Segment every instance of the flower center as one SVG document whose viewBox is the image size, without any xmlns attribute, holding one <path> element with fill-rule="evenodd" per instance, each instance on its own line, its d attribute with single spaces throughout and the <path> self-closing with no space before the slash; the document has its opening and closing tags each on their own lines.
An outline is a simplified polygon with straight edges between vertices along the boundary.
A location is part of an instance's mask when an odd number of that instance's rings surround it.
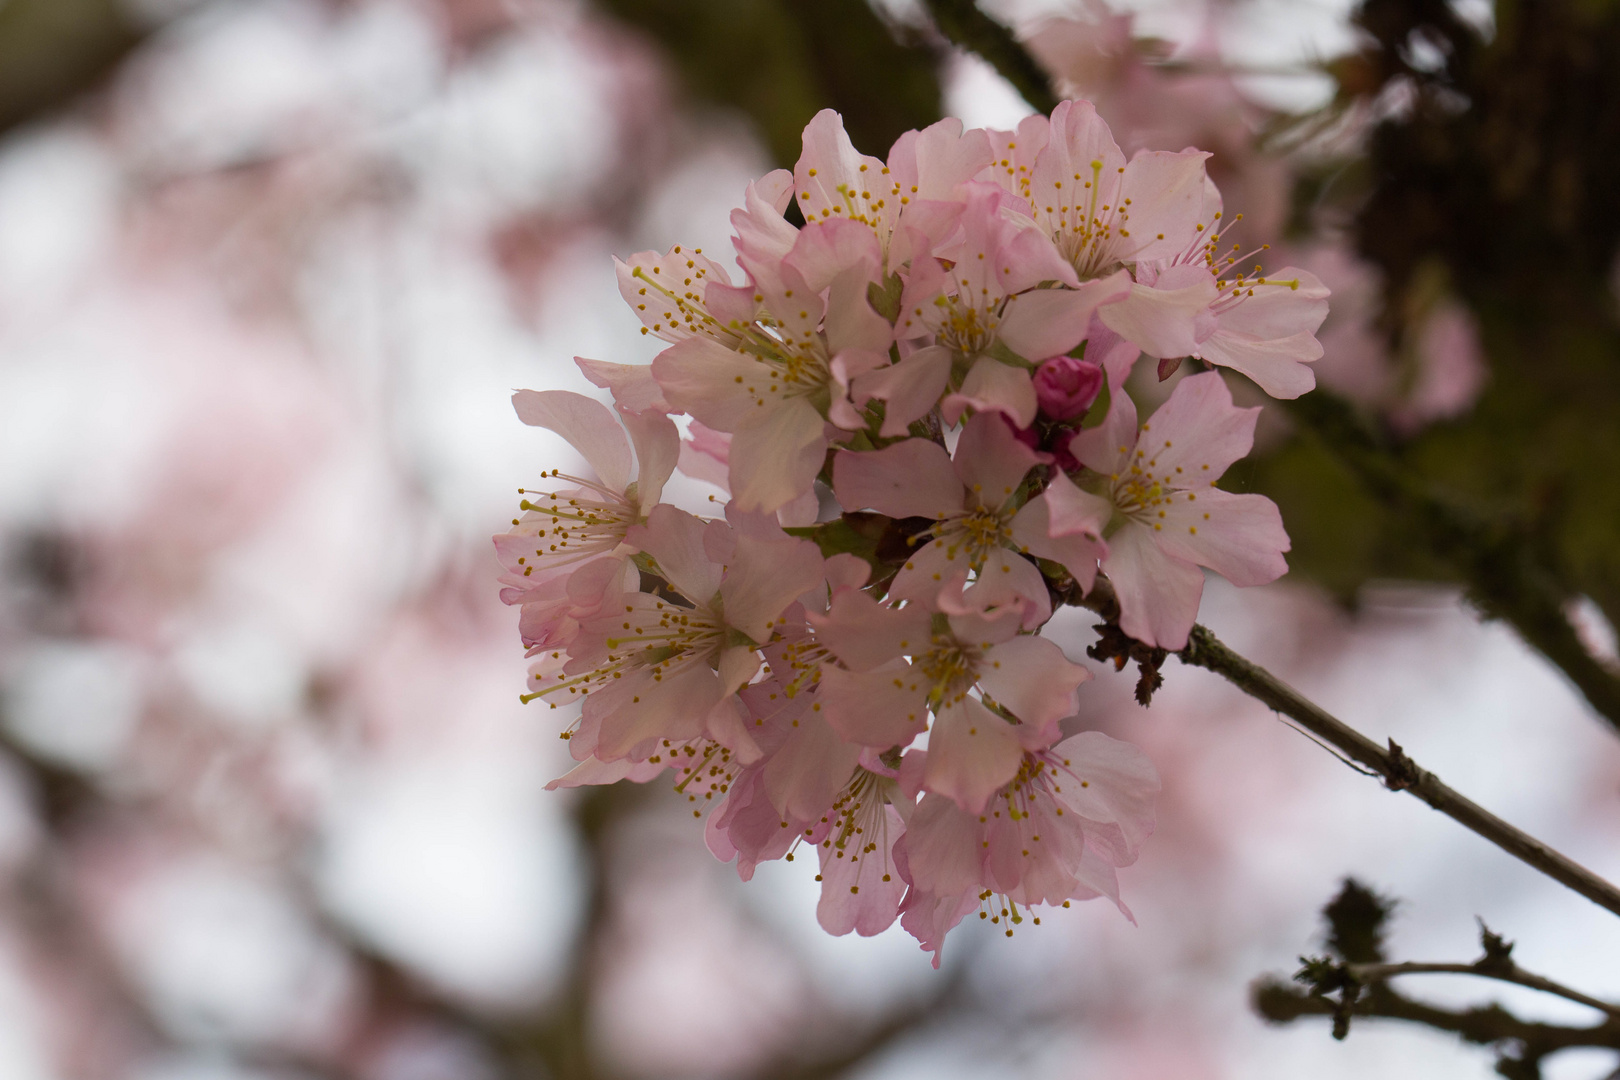
<svg viewBox="0 0 1620 1080">
<path fill-rule="evenodd" d="M 521 697 L 525 703 L 538 698 L 548 698 L 553 708 L 566 699 L 562 694 L 584 696 L 628 675 L 646 673 L 656 683 L 693 663 L 714 667 L 727 641 L 728 630 L 720 616 L 704 607 L 682 608 L 643 592 L 626 598 L 621 615 L 597 617 L 584 628 L 604 635 L 599 639 L 607 652 L 593 656 L 593 666 L 581 672 L 571 662 L 560 669 L 530 676 L 540 688 Z M 561 661 L 562 653 L 552 654 Z"/>
<path fill-rule="evenodd" d="M 937 710 L 947 705 L 961 701 L 976 682 L 979 650 L 962 645 L 953 635 L 937 633 L 931 637 L 931 648 L 913 657 L 912 665 L 923 673 L 930 684 L 928 699 L 931 708 Z"/>
</svg>

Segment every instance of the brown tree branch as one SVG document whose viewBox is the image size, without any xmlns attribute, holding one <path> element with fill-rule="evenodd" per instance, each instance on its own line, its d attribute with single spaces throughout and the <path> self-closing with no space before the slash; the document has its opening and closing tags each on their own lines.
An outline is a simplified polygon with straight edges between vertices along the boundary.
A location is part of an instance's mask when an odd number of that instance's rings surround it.
<svg viewBox="0 0 1620 1080">
<path fill-rule="evenodd" d="M 1290 718 L 1307 732 L 1379 776 L 1390 790 L 1410 793 L 1522 861 L 1611 912 L 1620 916 L 1620 889 L 1463 796 L 1418 765 L 1392 739 L 1385 748 L 1334 717 L 1263 668 L 1233 651 L 1204 626 L 1194 625 L 1187 646 L 1174 654 L 1184 663 L 1210 670 L 1277 712 Z M 1056 599 L 1098 612 L 1117 630 L 1119 608 L 1112 587 L 1101 578 L 1091 592 L 1081 597 L 1072 581 L 1054 589 Z"/>
<path fill-rule="evenodd" d="M 1602 1011 L 1612 1019 L 1620 1019 L 1620 1006 L 1596 998 L 1547 978 L 1526 971 L 1511 961 L 1496 963 L 1481 961 L 1473 963 L 1441 963 L 1408 961 L 1395 963 L 1348 964 L 1347 972 L 1364 985 L 1379 982 L 1396 976 L 1412 974 L 1458 974 L 1492 979 L 1522 986 L 1551 994 Z"/>
<path fill-rule="evenodd" d="M 1560 1050 L 1581 1047 L 1620 1049 L 1620 1020 L 1608 1019 L 1598 1025 L 1583 1027 L 1525 1021 L 1496 1004 L 1453 1011 L 1417 1001 L 1380 983 L 1368 988 L 1350 1009 L 1354 1016 L 1398 1019 L 1456 1034 L 1469 1043 L 1488 1046 L 1510 1041 L 1520 1043 L 1519 1062 L 1534 1061 Z M 1274 1023 L 1288 1023 L 1307 1016 L 1337 1016 L 1341 1006 L 1333 1000 L 1270 977 L 1257 983 L 1252 992 L 1252 1005 L 1263 1018 Z"/>
</svg>

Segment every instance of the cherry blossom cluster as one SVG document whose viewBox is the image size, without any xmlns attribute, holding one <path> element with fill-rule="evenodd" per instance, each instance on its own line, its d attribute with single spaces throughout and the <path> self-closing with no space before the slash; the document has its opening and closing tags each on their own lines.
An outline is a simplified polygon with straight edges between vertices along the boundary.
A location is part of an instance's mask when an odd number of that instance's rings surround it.
<svg viewBox="0 0 1620 1080">
<path fill-rule="evenodd" d="M 589 463 L 589 477 L 549 472 L 496 545 L 532 664 L 525 699 L 570 709 L 566 738 L 577 765 L 553 786 L 650 780 L 667 772 L 706 827 L 708 846 L 748 879 L 761 861 L 813 851 L 819 860 L 820 922 L 831 933 L 877 934 L 898 920 L 938 958 L 947 932 L 974 911 L 1008 932 L 1043 908 L 1106 895 L 1122 909 L 1116 870 L 1133 863 L 1154 826 L 1155 769 L 1137 747 L 1076 726 L 1077 693 L 1091 674 L 1042 633 L 1057 597 L 1086 593 L 1103 573 L 1118 597 L 1121 630 L 1151 647 L 1184 647 L 1209 569 L 1244 587 L 1284 574 L 1289 541 L 1272 502 L 1215 486 L 1228 467 L 1251 450 L 1258 408 L 1236 408 L 1221 372 L 1187 373 L 1144 424 L 1124 384 L 1143 353 L 1168 377 L 1183 359 L 1234 369 L 1275 397 L 1308 391 L 1328 292 L 1307 271 L 1266 273 L 1226 242 L 1222 206 L 1201 151 L 1122 153 L 1089 102 L 1071 101 L 1010 131 L 968 130 L 952 119 L 901 136 L 885 161 L 855 151 L 836 112 L 822 112 L 805 129 L 800 162 L 750 184 L 732 219 L 739 281 L 698 248 L 639 253 L 617 264 L 620 291 L 649 334 L 670 343 L 649 366 L 577 361 L 615 407 L 567 391 L 520 391 L 513 399 L 521 420 L 563 435 Z M 707 519 L 661 500 L 676 467 L 729 493 Z"/>
</svg>

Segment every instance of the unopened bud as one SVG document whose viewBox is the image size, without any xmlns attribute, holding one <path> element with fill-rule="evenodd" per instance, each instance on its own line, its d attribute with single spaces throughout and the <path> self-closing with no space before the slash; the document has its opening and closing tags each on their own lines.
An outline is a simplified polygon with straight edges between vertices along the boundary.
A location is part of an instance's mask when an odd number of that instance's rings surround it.
<svg viewBox="0 0 1620 1080">
<path fill-rule="evenodd" d="M 1059 356 L 1044 361 L 1033 375 L 1033 382 L 1040 411 L 1051 419 L 1061 421 L 1080 417 L 1088 410 L 1099 394 L 1103 383 L 1103 371 L 1100 366 L 1089 361 L 1066 356 Z"/>
</svg>

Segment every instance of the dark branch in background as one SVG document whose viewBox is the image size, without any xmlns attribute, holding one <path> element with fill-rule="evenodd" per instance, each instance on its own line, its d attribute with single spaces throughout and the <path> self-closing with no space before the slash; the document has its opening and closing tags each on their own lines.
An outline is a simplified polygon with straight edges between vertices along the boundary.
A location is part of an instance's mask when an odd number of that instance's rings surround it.
<svg viewBox="0 0 1620 1080">
<path fill-rule="evenodd" d="M 1368 431 L 1347 402 L 1319 389 L 1285 404 L 1290 414 L 1357 478 L 1363 489 L 1415 528 L 1435 555 L 1446 561 L 1468 584 L 1469 597 L 1486 616 L 1506 619 L 1528 643 L 1565 673 L 1595 710 L 1620 731 L 1620 680 L 1597 660 L 1582 643 L 1564 612 L 1574 597 L 1537 558 L 1528 530 L 1510 519 L 1488 517 L 1433 490 Z"/>
<path fill-rule="evenodd" d="M 670 3 L 665 0 L 596 0 L 599 7 L 659 42 L 688 93 L 701 102 L 738 109 L 753 121 L 778 164 L 791 167 L 800 154 L 802 130 L 818 109 L 837 108 L 855 145 L 882 155 L 904 130 L 925 127 L 939 118 L 941 109 L 937 45 L 918 34 L 886 23 L 865 0 L 705 0 L 701 3 Z"/>
<path fill-rule="evenodd" d="M 5 131 L 63 105 L 107 76 L 149 31 L 128 13 L 131 6 L 114 0 L 10 0 L 0 6 L 0 131 Z"/>
<path fill-rule="evenodd" d="M 1410 793 L 1522 861 L 1615 914 L 1620 915 L 1620 889 L 1480 807 L 1413 762 L 1393 740 L 1384 748 L 1317 706 L 1263 668 L 1235 653 L 1205 627 L 1196 625 L 1185 648 L 1174 654 L 1184 663 L 1214 671 L 1248 695 L 1295 721 L 1310 734 L 1383 778 L 1386 788 Z M 1072 583 L 1057 592 L 1061 601 L 1094 610 L 1108 621 L 1103 640 L 1110 641 L 1110 628 L 1117 638 L 1118 605 L 1110 584 L 1100 578 L 1091 593 L 1082 597 Z"/>
<path fill-rule="evenodd" d="M 1511 959 L 1512 945 L 1481 925 L 1482 958 L 1470 964 L 1387 963 L 1383 948 L 1383 933 L 1393 905 L 1353 880 L 1346 880 L 1339 895 L 1324 908 L 1330 957 L 1304 957 L 1292 984 L 1273 976 L 1260 980 L 1253 989 L 1253 1004 L 1261 1016 L 1274 1023 L 1286 1024 L 1308 1016 L 1332 1017 L 1334 1038 L 1347 1038 L 1353 1017 L 1397 1019 L 1456 1034 L 1468 1043 L 1498 1048 L 1497 1073 L 1512 1080 L 1540 1080 L 1542 1060 L 1561 1050 L 1575 1048 L 1620 1049 L 1620 1008 L 1522 970 Z M 1427 1004 L 1392 989 L 1386 981 L 1393 976 L 1419 973 L 1468 974 L 1543 990 L 1602 1011 L 1606 1018 L 1596 1025 L 1582 1026 L 1526 1021 L 1496 1004 L 1456 1010 Z"/>
<path fill-rule="evenodd" d="M 972 0 L 925 0 L 925 5 L 939 31 L 956 46 L 977 55 L 988 63 L 1012 85 L 1032 108 L 1041 113 L 1050 113 L 1058 101 L 1051 89 L 1049 76 L 1007 28 L 981 11 Z"/>
</svg>

